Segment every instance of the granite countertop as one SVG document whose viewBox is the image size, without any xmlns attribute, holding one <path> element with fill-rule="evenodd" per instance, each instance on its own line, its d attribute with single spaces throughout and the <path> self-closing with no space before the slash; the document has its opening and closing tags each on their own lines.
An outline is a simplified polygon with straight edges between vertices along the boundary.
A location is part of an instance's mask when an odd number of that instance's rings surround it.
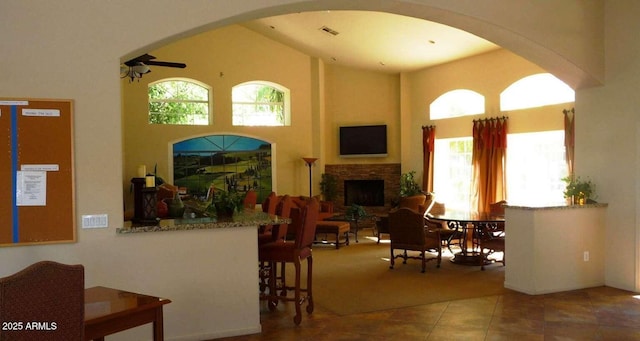
<svg viewBox="0 0 640 341">
<path fill-rule="evenodd" d="M 589 203 L 591 204 L 577 205 L 568 205 L 546 206 L 535 206 L 513 205 L 508 204 L 504 206 L 507 208 L 511 208 L 527 210 L 553 210 L 578 209 L 591 208 L 606 207 L 609 205 L 605 203 Z"/>
<path fill-rule="evenodd" d="M 150 232 L 156 232 L 203 229 L 229 228 L 275 224 L 289 223 L 292 221 L 288 218 L 281 218 L 274 215 L 270 215 L 261 211 L 243 210 L 243 211 L 223 220 L 219 220 L 214 217 L 179 219 L 161 219 L 155 224 L 133 223 L 130 221 L 126 221 L 123 227 L 115 229 L 117 234 L 124 234 Z"/>
</svg>

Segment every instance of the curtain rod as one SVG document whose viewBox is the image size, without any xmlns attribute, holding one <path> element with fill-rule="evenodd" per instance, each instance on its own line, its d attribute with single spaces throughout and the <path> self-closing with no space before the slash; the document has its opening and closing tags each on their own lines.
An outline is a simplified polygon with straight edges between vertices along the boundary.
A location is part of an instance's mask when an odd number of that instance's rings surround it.
<svg viewBox="0 0 640 341">
<path fill-rule="evenodd" d="M 486 118 L 481 119 L 473 120 L 474 124 L 476 122 L 482 122 L 498 120 L 503 119 L 503 120 L 507 120 L 509 118 L 506 116 L 501 116 L 503 117 Z"/>
</svg>

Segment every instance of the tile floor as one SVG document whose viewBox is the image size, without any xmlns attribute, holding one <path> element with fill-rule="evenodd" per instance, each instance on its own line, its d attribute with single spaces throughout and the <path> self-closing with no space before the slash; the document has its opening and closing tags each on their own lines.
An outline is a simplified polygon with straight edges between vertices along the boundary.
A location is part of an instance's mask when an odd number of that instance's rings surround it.
<svg viewBox="0 0 640 341">
<path fill-rule="evenodd" d="M 302 323 L 297 327 L 292 320 L 295 313 L 293 303 L 280 303 L 276 311 L 270 312 L 263 303 L 261 307 L 262 333 L 251 335 L 226 338 L 222 340 L 404 340 L 521 340 L 640 340 L 640 298 L 634 297 L 634 293 L 607 287 L 600 287 L 560 293 L 532 296 L 511 291 L 502 295 L 452 301 L 345 316 L 338 316 L 317 306 L 313 314 L 308 315 L 303 311 Z"/>
<path fill-rule="evenodd" d="M 368 341 L 387 340 L 411 341 L 416 340 L 462 340 L 466 341 L 485 340 L 515 340 L 519 341 L 540 340 L 557 340 L 561 341 L 576 340 L 640 340 L 640 295 L 630 292 L 608 287 L 599 287 L 544 295 L 529 295 L 506 289 L 506 294 L 458 300 L 416 306 L 343 316 L 330 312 L 316 304 L 314 312 L 310 315 L 305 312 L 306 305 L 302 307 L 303 314 L 302 323 L 298 327 L 292 322 L 296 311 L 292 302 L 279 303 L 275 312 L 269 311 L 265 301 L 261 302 L 260 312 L 262 332 L 258 334 L 225 338 L 220 340 L 240 341 L 267 340 L 271 341 L 308 340 L 317 341 L 364 340 Z"/>
</svg>

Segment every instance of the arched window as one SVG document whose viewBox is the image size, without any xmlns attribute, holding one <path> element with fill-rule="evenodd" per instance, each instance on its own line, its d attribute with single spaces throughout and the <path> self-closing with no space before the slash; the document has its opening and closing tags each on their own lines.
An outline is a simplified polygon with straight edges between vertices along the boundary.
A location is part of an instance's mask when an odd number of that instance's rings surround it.
<svg viewBox="0 0 640 341">
<path fill-rule="evenodd" d="M 210 87 L 194 80 L 174 79 L 166 79 L 150 83 L 148 88 L 149 106 L 149 123 L 154 124 L 195 125 L 208 125 L 210 121 Z"/>
<path fill-rule="evenodd" d="M 563 103 L 575 102 L 575 92 L 566 84 L 554 76 L 548 73 L 529 75 L 513 83 L 502 92 L 500 96 L 500 103 L 501 111 L 523 109 Z"/>
<path fill-rule="evenodd" d="M 465 89 L 458 89 L 447 92 L 440 96 L 430 104 L 430 120 L 456 117 L 470 115 L 481 114 L 485 112 L 485 98 L 480 93 Z"/>
<path fill-rule="evenodd" d="M 290 126 L 290 90 L 278 84 L 264 81 L 251 81 L 234 86 L 232 90 L 233 114 L 231 123 L 235 126 Z"/>
</svg>

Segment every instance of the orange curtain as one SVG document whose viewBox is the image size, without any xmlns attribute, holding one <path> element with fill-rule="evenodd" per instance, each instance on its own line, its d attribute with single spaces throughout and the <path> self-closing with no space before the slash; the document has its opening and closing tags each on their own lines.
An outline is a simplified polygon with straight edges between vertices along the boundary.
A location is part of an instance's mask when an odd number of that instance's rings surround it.
<svg viewBox="0 0 640 341">
<path fill-rule="evenodd" d="M 575 111 L 573 107 L 572 109 L 568 110 L 563 110 L 564 118 L 564 126 L 566 158 L 568 169 L 568 173 L 569 177 L 573 178 L 574 174 L 574 159 L 575 137 L 574 130 L 575 132 Z"/>
<path fill-rule="evenodd" d="M 423 153 L 423 189 L 428 192 L 433 192 L 433 167 L 434 155 L 435 133 L 435 126 L 423 126 L 422 129 Z"/>
<path fill-rule="evenodd" d="M 495 118 L 479 120 L 474 120 L 473 131 L 473 144 L 472 159 L 473 175 L 471 192 L 472 196 L 472 207 L 481 212 L 489 212 L 490 208 L 490 204 L 502 200 L 506 199 L 506 176 L 505 171 L 506 167 L 507 127 L 507 117 L 501 118 Z"/>
</svg>

